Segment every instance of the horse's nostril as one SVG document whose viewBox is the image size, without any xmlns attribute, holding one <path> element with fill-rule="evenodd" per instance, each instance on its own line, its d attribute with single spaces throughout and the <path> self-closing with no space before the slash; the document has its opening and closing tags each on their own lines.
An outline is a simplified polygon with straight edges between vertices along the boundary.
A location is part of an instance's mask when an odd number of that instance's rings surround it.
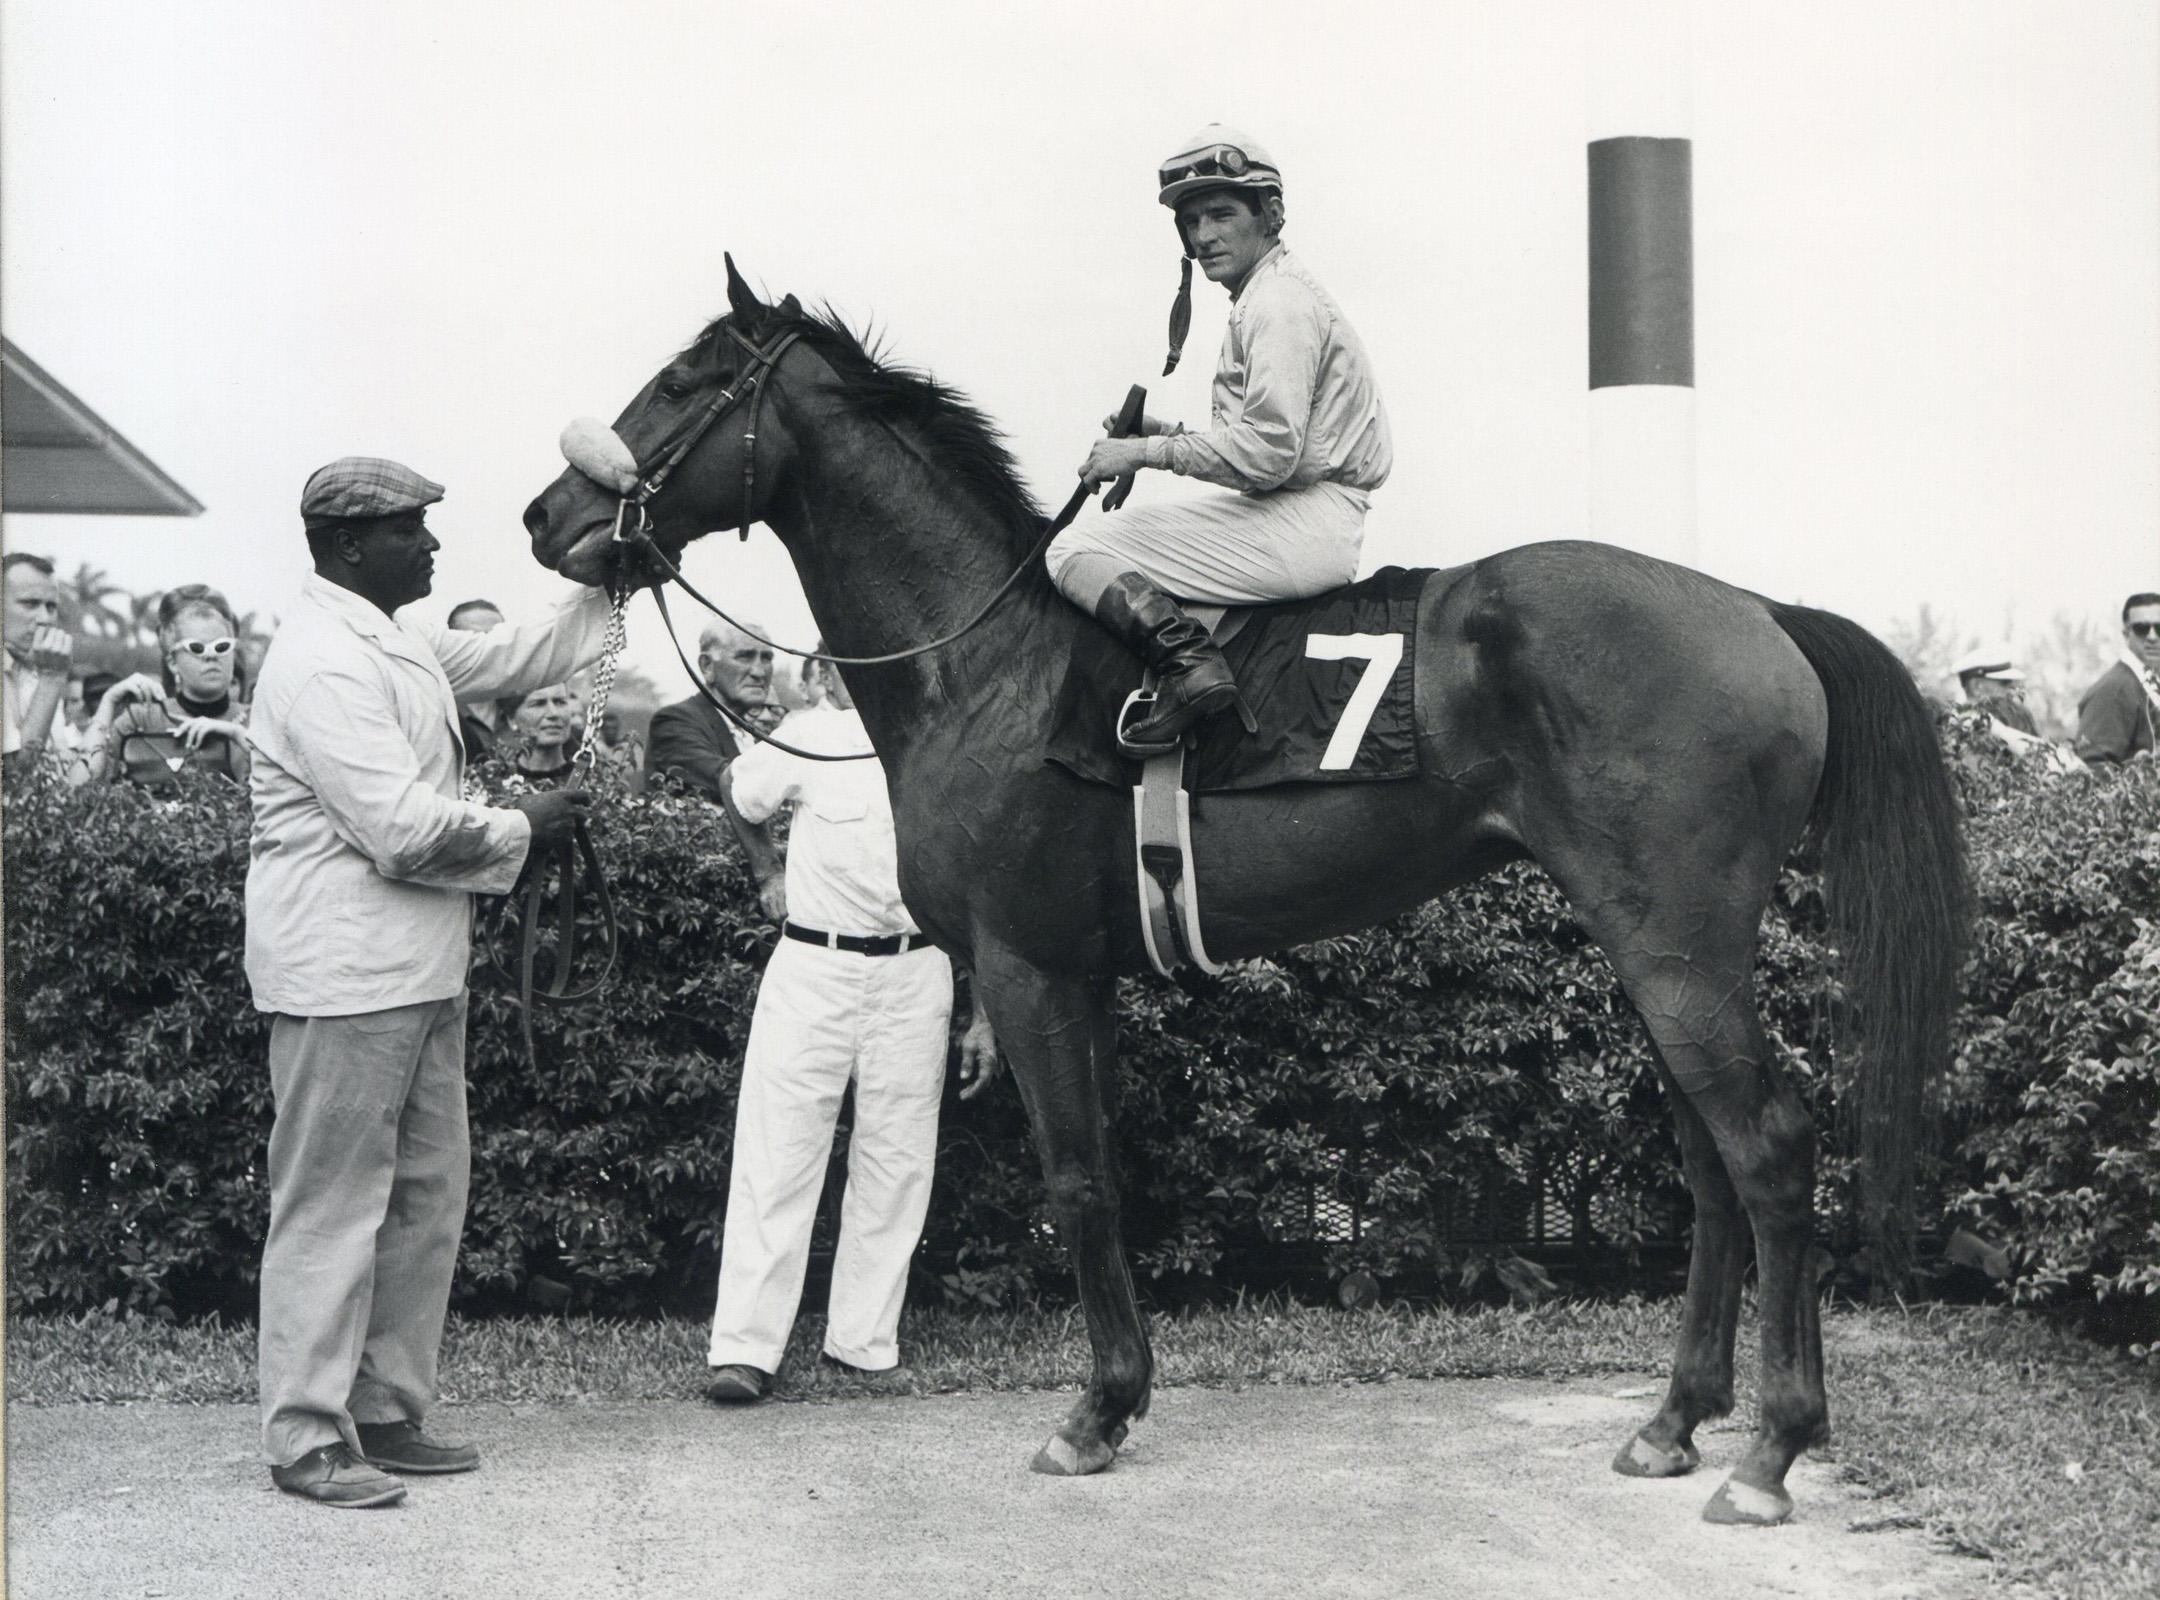
<svg viewBox="0 0 2160 1600">
<path fill-rule="evenodd" d="M 541 498 L 535 498 L 528 506 L 523 515 L 523 522 L 530 536 L 536 540 L 546 533 L 548 525 L 548 515 Z"/>
</svg>

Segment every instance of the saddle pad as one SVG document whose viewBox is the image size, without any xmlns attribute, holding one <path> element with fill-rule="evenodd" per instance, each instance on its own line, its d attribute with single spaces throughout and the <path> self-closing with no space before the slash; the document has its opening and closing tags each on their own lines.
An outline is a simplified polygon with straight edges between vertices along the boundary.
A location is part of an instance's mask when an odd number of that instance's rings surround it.
<svg viewBox="0 0 2160 1600">
<path fill-rule="evenodd" d="M 1233 712 L 1203 723 L 1188 766 L 1190 791 L 1200 793 L 1259 788 L 1285 783 L 1356 782 L 1408 778 L 1418 775 L 1412 689 L 1418 599 L 1433 570 L 1389 567 L 1355 584 L 1306 600 L 1243 609 L 1244 623 L 1223 647 L 1225 655 L 1260 726 L 1249 736 Z M 1124 788 L 1137 782 L 1140 765 L 1120 757 L 1112 737 L 1117 710 L 1142 679 L 1139 660 L 1098 627 L 1079 631 L 1053 716 L 1046 757 L 1082 778 Z"/>
</svg>

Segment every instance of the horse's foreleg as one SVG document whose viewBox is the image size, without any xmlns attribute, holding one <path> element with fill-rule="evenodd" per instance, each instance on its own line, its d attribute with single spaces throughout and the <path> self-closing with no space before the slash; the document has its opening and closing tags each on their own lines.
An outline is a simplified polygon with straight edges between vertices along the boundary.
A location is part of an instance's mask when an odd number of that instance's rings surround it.
<svg viewBox="0 0 2160 1600">
<path fill-rule="evenodd" d="M 1029 1115 L 1058 1232 L 1072 1258 L 1094 1355 L 1091 1382 L 1065 1422 L 1035 1456 L 1032 1470 L 1055 1475 L 1086 1475 L 1108 1467 L 1130 1421 L 1146 1411 L 1152 1378 L 1152 1359 L 1121 1240 L 1110 1093 L 1115 1063 L 1109 980 L 1051 975 L 979 948 L 975 978 Z"/>
<path fill-rule="evenodd" d="M 1700 1422 L 1729 1413 L 1733 1406 L 1733 1350 L 1746 1258 L 1746 1218 L 1708 1126 L 1667 1072 L 1663 1077 L 1673 1107 L 1684 1168 L 1696 1207 L 1684 1313 L 1670 1382 L 1661 1409 L 1614 1458 L 1613 1469 L 1628 1476 L 1665 1477 L 1691 1472 L 1700 1461 L 1692 1436 Z"/>
<path fill-rule="evenodd" d="M 1688 1107 L 1681 1112 L 1681 1134 L 1700 1208 L 1706 1187 L 1721 1202 L 1716 1182 L 1705 1183 L 1701 1136 L 1707 1134 L 1736 1199 L 1753 1224 L 1762 1332 L 1759 1428 L 1752 1447 L 1703 1513 L 1711 1522 L 1776 1523 L 1793 1511 L 1783 1478 L 1799 1452 L 1828 1433 L 1818 1310 L 1812 1274 L 1814 1127 L 1804 1108 L 1773 1068 L 1753 1003 L 1751 971 L 1745 950 L 1705 951 L 1698 922 L 1694 941 L 1634 938 L 1614 954 L 1615 964 Z M 1710 1207 L 1711 1231 L 1698 1237 L 1680 1349 L 1666 1408 L 1645 1432 L 1650 1449 L 1681 1445 L 1685 1435 L 1659 1423 L 1729 1399 L 1731 1319 L 1725 1296 L 1737 1307 L 1739 1237 L 1728 1205 Z"/>
</svg>

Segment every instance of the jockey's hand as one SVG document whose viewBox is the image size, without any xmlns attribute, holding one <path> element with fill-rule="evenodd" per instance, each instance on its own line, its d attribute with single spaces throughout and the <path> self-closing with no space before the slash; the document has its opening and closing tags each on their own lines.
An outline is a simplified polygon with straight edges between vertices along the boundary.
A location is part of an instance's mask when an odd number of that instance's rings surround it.
<svg viewBox="0 0 2160 1600">
<path fill-rule="evenodd" d="M 1142 420 L 1133 437 L 1141 438 L 1170 435 L 1179 431 L 1178 425 L 1165 422 L 1144 414 Z M 1114 412 L 1103 419 L 1103 425 L 1106 433 L 1113 432 L 1120 418 Z"/>
<path fill-rule="evenodd" d="M 1094 444 L 1078 475 L 1090 489 L 1146 467 L 1144 439 L 1105 439 Z"/>
<path fill-rule="evenodd" d="M 1002 1064 L 995 1036 L 987 1017 L 978 1005 L 973 1021 L 963 1036 L 960 1047 L 960 1099 L 965 1100 L 974 1098 L 1000 1075 Z"/>
</svg>

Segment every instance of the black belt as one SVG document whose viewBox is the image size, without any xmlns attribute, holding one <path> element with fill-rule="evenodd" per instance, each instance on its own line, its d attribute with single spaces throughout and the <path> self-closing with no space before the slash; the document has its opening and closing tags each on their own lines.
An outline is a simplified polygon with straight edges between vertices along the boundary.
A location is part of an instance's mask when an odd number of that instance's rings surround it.
<svg viewBox="0 0 2160 1600">
<path fill-rule="evenodd" d="M 871 956 L 893 956 L 929 945 L 927 936 L 919 933 L 881 936 L 856 936 L 826 932 L 805 927 L 789 921 L 783 924 L 782 934 L 789 939 L 832 949 Z"/>
</svg>

